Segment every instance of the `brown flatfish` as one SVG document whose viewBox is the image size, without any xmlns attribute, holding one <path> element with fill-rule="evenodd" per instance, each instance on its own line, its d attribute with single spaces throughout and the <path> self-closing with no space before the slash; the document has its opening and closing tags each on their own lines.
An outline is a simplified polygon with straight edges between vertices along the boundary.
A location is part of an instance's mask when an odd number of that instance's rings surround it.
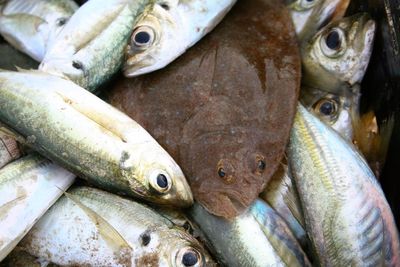
<svg viewBox="0 0 400 267">
<path fill-rule="evenodd" d="M 108 96 L 111 103 L 126 113 L 139 123 L 166 149 L 182 168 L 191 186 L 195 199 L 210 212 L 216 215 L 231 218 L 239 214 L 253 202 L 266 185 L 277 168 L 285 150 L 296 107 L 301 75 L 299 51 L 293 26 L 288 12 L 279 0 L 257 0 L 247 1 L 241 0 L 215 30 L 165 69 L 133 79 L 122 79 Z"/>
</svg>

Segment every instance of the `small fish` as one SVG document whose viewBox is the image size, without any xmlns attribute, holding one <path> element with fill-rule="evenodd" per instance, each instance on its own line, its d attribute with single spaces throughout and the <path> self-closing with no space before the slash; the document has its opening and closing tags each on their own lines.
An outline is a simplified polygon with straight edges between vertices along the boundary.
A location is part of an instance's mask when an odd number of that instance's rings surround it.
<svg viewBox="0 0 400 267">
<path fill-rule="evenodd" d="M 354 134 L 353 143 L 360 151 L 363 154 L 374 173 L 377 178 L 380 178 L 385 162 L 394 126 L 394 117 L 390 117 L 378 126 L 377 120 L 374 111 L 370 111 L 358 117 L 354 118 Z"/>
<path fill-rule="evenodd" d="M 78 5 L 73 0 L 9 0 L 1 11 L 0 18 L 0 34 L 11 44 L 16 48 L 39 62 L 42 61 L 49 44 L 57 35 L 68 20 L 74 13 L 78 9 Z"/>
<path fill-rule="evenodd" d="M 313 88 L 309 88 L 305 86 L 302 87 L 300 99 L 305 108 L 306 108 L 321 120 L 330 126 L 349 142 L 353 142 L 353 136 L 354 132 L 353 125 L 356 119 L 360 117 L 359 110 L 361 93 L 360 95 L 360 87 L 358 84 L 350 88 L 344 88 L 340 93 L 336 94 L 330 93 L 323 90 Z"/>
<path fill-rule="evenodd" d="M 189 212 L 190 215 L 199 226 L 214 248 L 218 259 L 227 266 L 234 267 L 238 266 L 242 267 L 271 266 L 311 266 L 304 252 L 282 218 L 262 200 L 257 199 L 246 212 L 231 220 L 220 218 L 210 214 L 196 202 Z"/>
<path fill-rule="evenodd" d="M 3 133 L 0 128 L 0 169 L 8 163 L 20 157 L 21 156 L 21 152 L 18 145 L 17 141 L 15 139 L 4 133 Z"/>
<path fill-rule="evenodd" d="M 34 224 L 56 201 L 62 194 L 74 181 L 75 175 L 54 164 L 38 155 L 32 154 L 18 160 L 9 164 L 0 170 L 0 261 L 6 257 L 24 236 Z"/>
<path fill-rule="evenodd" d="M 308 243 L 308 238 L 305 231 L 305 225 L 301 206 L 297 190 L 295 186 L 289 166 L 285 163 L 281 163 L 281 165 L 268 184 L 265 190 L 260 194 L 260 198 L 267 202 L 285 221 L 292 232 L 304 250 L 307 249 Z"/>
<path fill-rule="evenodd" d="M 369 62 L 373 47 L 375 28 L 375 23 L 367 13 L 360 13 L 331 23 L 326 26 L 320 31 L 308 42 L 302 47 L 303 78 L 302 83 L 307 86 L 321 89 L 333 93 L 344 86 L 352 86 L 362 81 Z"/>
<path fill-rule="evenodd" d="M 204 266 L 212 263 L 211 258 L 198 241 L 189 234 L 177 228 L 168 220 L 144 205 L 90 187 L 79 187 L 68 191 L 41 219 L 32 229 L 22 241 L 19 246 L 30 254 L 61 265 L 98 266 Z"/>
<path fill-rule="evenodd" d="M 124 67 L 124 75 L 127 77 L 132 77 L 154 71 L 163 68 L 177 58 L 209 32 L 219 23 L 237 0 L 190 0 L 186 1 L 170 0 L 157 2 L 150 11 L 136 24 L 129 44 L 126 49 L 126 61 Z"/>
<path fill-rule="evenodd" d="M 75 172 L 100 187 L 137 197 L 160 204 L 183 207 L 191 205 L 193 200 L 190 188 L 180 168 L 164 149 L 151 137 L 149 133 L 133 120 L 89 92 L 70 81 L 38 71 L 22 71 L 18 72 L 4 71 L 0 73 L 0 120 L 24 138 L 20 141 L 29 146 L 53 160 Z"/>
<path fill-rule="evenodd" d="M 56 75 L 67 78 L 84 88 L 93 92 L 102 84 L 109 79 L 122 67 L 124 58 L 124 50 L 128 43 L 133 30 L 132 25 L 153 6 L 155 0 L 110 0 L 106 1 L 102 0 L 91 0 L 82 5 L 74 14 L 49 46 L 44 58 L 39 67 L 40 70 Z"/>
<path fill-rule="evenodd" d="M 296 31 L 300 41 L 305 41 L 317 32 L 320 28 L 322 26 L 330 21 L 342 18 L 349 4 L 350 0 L 286 0 L 288 8 L 289 8 Z"/>
<path fill-rule="evenodd" d="M 299 105 L 291 135 L 288 151 L 289 161 L 293 169 L 293 175 L 303 209 L 307 232 L 310 238 L 315 258 L 315 263 L 319 266 L 400 266 L 400 250 L 398 233 L 392 213 L 381 188 L 372 172 L 363 158 L 352 145 L 344 140 L 333 130 L 320 121 L 306 110 L 303 106 Z"/>
</svg>

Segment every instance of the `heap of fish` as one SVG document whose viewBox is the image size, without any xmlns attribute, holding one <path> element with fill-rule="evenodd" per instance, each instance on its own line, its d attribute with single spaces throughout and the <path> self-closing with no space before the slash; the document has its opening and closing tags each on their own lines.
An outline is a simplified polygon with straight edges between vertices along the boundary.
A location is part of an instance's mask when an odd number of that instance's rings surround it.
<svg viewBox="0 0 400 267">
<path fill-rule="evenodd" d="M 38 70 L 0 70 L 0 262 L 3 266 L 217 266 L 400 266 L 399 235 L 389 206 L 375 176 L 358 149 L 365 154 L 375 173 L 379 173 L 384 160 L 393 120 L 379 130 L 373 113 L 360 114 L 361 83 L 371 55 L 376 24 L 366 13 L 343 18 L 350 0 L 288 0 L 286 8 L 280 0 L 223 1 L 199 0 L 139 0 L 86 1 L 80 7 L 72 0 L 0 0 L 0 34 L 17 49 L 40 62 Z M 107 86 L 111 87 L 105 95 L 110 103 L 127 114 L 123 113 L 92 94 Z M 84 179 L 68 190 L 76 176 Z M 115 77 L 121 80 L 112 85 L 108 82 Z M 36 66 L 27 60 L 26 66 Z"/>
</svg>

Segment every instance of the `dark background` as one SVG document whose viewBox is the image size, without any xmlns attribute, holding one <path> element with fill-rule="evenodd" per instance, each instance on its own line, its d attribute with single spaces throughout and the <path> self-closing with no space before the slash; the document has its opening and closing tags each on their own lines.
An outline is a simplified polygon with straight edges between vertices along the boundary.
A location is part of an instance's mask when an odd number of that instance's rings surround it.
<svg viewBox="0 0 400 267">
<path fill-rule="evenodd" d="M 389 147 L 388 155 L 381 179 L 381 183 L 394 214 L 398 227 L 400 226 L 400 188 L 398 185 L 400 166 L 400 63 L 400 0 L 352 0 L 347 13 L 352 14 L 362 11 L 368 12 L 377 22 L 376 41 L 375 39 L 374 50 L 369 67 L 362 84 L 362 97 L 361 110 L 366 111 L 371 109 L 376 111 L 378 123 L 383 121 L 391 116 L 395 116 L 395 125 Z"/>
</svg>

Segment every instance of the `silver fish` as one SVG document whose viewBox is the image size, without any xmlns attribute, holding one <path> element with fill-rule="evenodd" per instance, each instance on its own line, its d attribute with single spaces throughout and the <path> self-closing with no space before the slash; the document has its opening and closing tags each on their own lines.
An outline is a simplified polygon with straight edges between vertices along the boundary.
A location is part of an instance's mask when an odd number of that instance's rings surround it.
<svg viewBox="0 0 400 267">
<path fill-rule="evenodd" d="M 13 162 L 6 166 L 0 170 L 0 261 L 6 257 L 34 224 L 50 207 L 74 181 L 75 175 L 67 171 L 53 163 L 37 155 L 30 155 Z"/>
<path fill-rule="evenodd" d="M 39 68 L 40 70 L 67 78 L 86 89 L 90 91 L 95 91 L 97 87 L 106 81 L 122 67 L 124 58 L 124 51 L 133 30 L 132 26 L 137 20 L 151 8 L 156 0 L 110 0 L 106 1 L 102 0 L 92 0 L 85 3 L 70 19 L 52 43 L 51 43 Z"/>
<path fill-rule="evenodd" d="M 219 23 L 237 0 L 188 0 L 184 1 L 170 0 L 157 2 L 135 25 L 134 30 L 129 44 L 126 49 L 126 59 L 124 67 L 124 74 L 128 77 L 133 77 L 138 75 L 148 73 L 163 68 L 177 58 L 209 32 Z"/>
<path fill-rule="evenodd" d="M 361 82 L 368 66 L 373 47 L 373 43 L 375 30 L 375 23 L 367 13 L 360 13 L 331 23 L 326 26 L 320 31 L 309 41 L 302 48 L 303 78 L 302 83 L 307 86 L 321 89 L 335 94 L 344 85 L 352 86 Z"/>
<path fill-rule="evenodd" d="M 337 133 L 316 118 L 303 107 L 299 105 L 291 135 L 288 152 L 290 162 L 303 209 L 307 231 L 312 243 L 316 264 L 320 266 L 400 266 L 400 250 L 398 233 L 391 210 L 377 181 L 364 159 L 353 146 L 340 137 Z"/>
<path fill-rule="evenodd" d="M 239 266 L 243 267 L 248 266 L 311 266 L 306 256 L 295 238 L 282 218 L 262 200 L 257 199 L 247 211 L 231 221 L 211 215 L 197 203 L 190 209 L 190 215 L 213 245 L 219 260 L 224 264 L 231 267 Z"/>
<path fill-rule="evenodd" d="M 295 29 L 300 41 L 307 40 L 319 30 L 321 26 L 327 23 L 331 20 L 341 18 L 344 14 L 349 4 L 350 0 L 290 0 L 287 4 L 291 14 Z"/>
<path fill-rule="evenodd" d="M 134 121 L 124 114 L 84 89 L 67 80 L 38 71 L 26 71 L 16 72 L 2 71 L 0 75 L 0 120 L 21 136 L 18 140 L 75 172 L 100 187 L 137 197 L 160 204 L 183 207 L 190 206 L 193 202 L 191 190 L 180 168 L 172 158 L 151 136 L 147 131 Z"/>
<path fill-rule="evenodd" d="M 159 215 L 151 209 L 141 204 L 89 187 L 79 187 L 71 190 L 56 203 L 29 232 L 19 246 L 31 254 L 61 265 L 97 266 L 204 266 L 213 262 L 209 256 L 196 239 L 173 225 L 170 221 Z"/>
<path fill-rule="evenodd" d="M 310 88 L 304 86 L 301 91 L 300 99 L 303 105 L 316 116 L 336 131 L 345 139 L 349 142 L 353 142 L 354 127 L 355 121 L 360 118 L 359 108 L 360 104 L 360 86 L 357 84 L 350 88 L 346 88 L 337 94 L 333 94 L 320 89 Z"/>
<path fill-rule="evenodd" d="M 285 221 L 304 250 L 308 245 L 308 238 L 305 231 L 305 226 L 303 214 L 298 194 L 293 180 L 291 171 L 288 165 L 282 162 L 281 165 L 276 172 L 268 184 L 264 191 L 260 194 L 260 198 L 267 202 Z"/>
<path fill-rule="evenodd" d="M 42 61 L 49 44 L 57 35 L 68 20 L 74 13 L 78 9 L 78 5 L 73 0 L 9 0 L 5 5 L 1 11 L 0 18 L 0 34 L 11 44 L 20 51 L 25 53 L 38 61 Z"/>
</svg>

